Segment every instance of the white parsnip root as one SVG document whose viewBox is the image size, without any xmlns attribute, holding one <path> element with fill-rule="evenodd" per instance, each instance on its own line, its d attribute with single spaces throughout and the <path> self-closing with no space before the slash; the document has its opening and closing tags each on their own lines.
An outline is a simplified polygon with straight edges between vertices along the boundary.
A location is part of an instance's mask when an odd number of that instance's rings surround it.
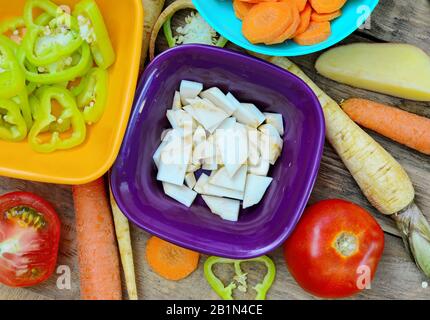
<svg viewBox="0 0 430 320">
<path fill-rule="evenodd" d="M 262 58 L 291 72 L 303 80 L 314 91 L 322 106 L 326 121 L 327 138 L 339 155 L 370 202 L 382 213 L 386 215 L 391 215 L 400 211 L 405 208 L 413 201 L 415 193 L 411 182 L 407 174 L 399 163 L 381 146 L 354 122 L 348 116 L 333 99 L 326 94 L 296 65 L 286 58 L 282 57 L 262 57 Z"/>
<path fill-rule="evenodd" d="M 135 273 L 133 256 L 130 233 L 129 224 L 128 220 L 121 211 L 118 206 L 113 196 L 112 191 L 110 191 L 110 198 L 113 215 L 116 234 L 120 253 L 121 261 L 123 267 L 128 295 L 130 300 L 138 300 L 138 295 L 137 290 Z"/>
<path fill-rule="evenodd" d="M 145 62 L 147 57 L 150 40 L 152 31 L 160 14 L 161 13 L 165 3 L 165 0 L 142 0 L 144 11 L 144 30 L 142 46 L 141 67 L 143 68 Z"/>
</svg>

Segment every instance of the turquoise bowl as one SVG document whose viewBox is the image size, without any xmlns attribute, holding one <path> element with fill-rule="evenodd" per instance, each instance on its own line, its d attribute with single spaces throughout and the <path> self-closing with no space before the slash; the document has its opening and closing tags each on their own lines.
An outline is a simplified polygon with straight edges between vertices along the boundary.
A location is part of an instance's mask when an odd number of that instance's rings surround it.
<svg viewBox="0 0 430 320">
<path fill-rule="evenodd" d="M 274 56 L 294 56 L 310 54 L 327 48 L 339 42 L 344 39 L 356 30 L 370 15 L 378 3 L 378 0 L 348 0 L 342 10 L 343 14 L 332 22 L 332 34 L 327 40 L 318 44 L 309 46 L 302 46 L 297 44 L 292 41 L 288 41 L 282 44 L 272 45 L 265 45 L 263 44 L 255 45 L 249 42 L 243 35 L 241 31 L 242 27 L 241 21 L 235 16 L 231 0 L 193 0 L 195 7 L 206 21 L 220 34 L 233 43 L 245 49 L 259 53 Z"/>
</svg>

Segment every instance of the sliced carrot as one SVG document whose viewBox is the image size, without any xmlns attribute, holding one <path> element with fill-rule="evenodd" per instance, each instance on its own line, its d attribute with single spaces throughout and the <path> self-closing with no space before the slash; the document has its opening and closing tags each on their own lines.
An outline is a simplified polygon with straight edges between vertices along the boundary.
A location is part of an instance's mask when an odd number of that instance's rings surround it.
<svg viewBox="0 0 430 320">
<path fill-rule="evenodd" d="M 84 185 L 73 186 L 73 196 L 75 209 L 80 277 L 81 298 L 85 300 L 122 300 L 122 295 L 120 269 L 118 251 L 111 210 L 108 200 L 103 178 Z"/>
<path fill-rule="evenodd" d="M 346 2 L 346 0 L 309 0 L 310 3 L 312 7 L 316 12 L 321 14 L 326 13 L 331 13 L 336 11 L 342 8 Z"/>
<path fill-rule="evenodd" d="M 368 100 L 355 98 L 344 101 L 341 106 L 346 113 L 356 122 L 360 125 L 372 130 L 402 144 L 428 155 L 430 155 L 430 119 L 389 106 Z"/>
<path fill-rule="evenodd" d="M 279 0 L 280 2 L 295 3 L 296 6 L 301 13 L 305 8 L 307 3 L 307 0 Z"/>
<path fill-rule="evenodd" d="M 263 43 L 268 42 L 282 35 L 289 26 L 290 26 L 294 19 L 293 15 L 293 11 L 288 3 L 280 2 L 262 2 L 264 3 L 259 3 L 253 6 L 246 16 L 243 18 L 242 31 L 245 37 L 252 43 Z"/>
<path fill-rule="evenodd" d="M 301 21 L 296 31 L 295 36 L 300 34 L 304 32 L 309 26 L 311 20 L 312 8 L 308 3 L 305 8 L 300 14 L 300 19 Z"/>
<path fill-rule="evenodd" d="M 297 29 L 301 22 L 299 10 L 297 8 L 295 4 L 289 4 L 289 5 L 292 12 L 292 20 L 290 26 L 279 36 L 264 43 L 268 45 L 282 43 L 284 42 L 288 39 L 292 38 L 296 32 Z"/>
<path fill-rule="evenodd" d="M 331 31 L 330 22 L 317 22 L 311 21 L 307 30 L 304 32 L 294 37 L 295 42 L 300 45 L 313 45 L 324 41 L 330 37 Z"/>
<path fill-rule="evenodd" d="M 311 16 L 311 20 L 317 22 L 331 21 L 332 20 L 340 16 L 341 16 L 341 10 L 337 10 L 337 11 L 331 13 L 327 13 L 321 14 L 314 11 L 312 12 Z"/>
<path fill-rule="evenodd" d="M 146 257 L 149 264 L 154 271 L 155 272 L 164 278 L 169 280 L 176 281 L 186 278 L 197 269 L 199 258 L 199 253 L 180 247 L 153 236 L 148 241 L 146 247 Z"/>
<path fill-rule="evenodd" d="M 254 5 L 253 3 L 246 2 L 239 0 L 233 0 L 233 6 L 236 17 L 241 20 L 247 15 L 249 11 Z"/>
</svg>

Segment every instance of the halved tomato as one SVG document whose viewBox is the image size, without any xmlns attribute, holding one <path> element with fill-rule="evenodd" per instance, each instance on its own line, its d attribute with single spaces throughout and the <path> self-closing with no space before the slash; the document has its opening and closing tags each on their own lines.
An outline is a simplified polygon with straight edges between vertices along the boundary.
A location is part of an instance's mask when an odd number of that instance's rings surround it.
<svg viewBox="0 0 430 320">
<path fill-rule="evenodd" d="M 56 212 L 52 205 L 38 196 L 34 194 L 26 192 L 15 192 L 0 196 L 0 283 L 13 287 L 24 287 L 36 285 L 48 279 L 55 269 L 57 259 L 60 235 L 60 221 Z"/>
</svg>

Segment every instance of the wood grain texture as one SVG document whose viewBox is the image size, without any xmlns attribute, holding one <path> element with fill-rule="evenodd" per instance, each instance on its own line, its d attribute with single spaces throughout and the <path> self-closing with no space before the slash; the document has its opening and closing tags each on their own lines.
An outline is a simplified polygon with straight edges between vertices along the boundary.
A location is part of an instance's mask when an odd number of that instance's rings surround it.
<svg viewBox="0 0 430 320">
<path fill-rule="evenodd" d="M 326 143 L 320 171 L 310 204 L 320 200 L 334 197 L 350 200 L 364 207 L 376 217 L 386 233 L 386 244 L 383 256 L 371 289 L 358 295 L 352 299 L 430 299 L 430 288 L 423 289 L 422 282 L 427 280 L 418 270 L 406 252 L 397 230 L 391 219 L 380 214 L 370 205 L 333 149 Z M 79 279 L 76 248 L 74 214 L 70 187 L 28 182 L 5 178 L 0 178 L 0 193 L 19 190 L 32 191 L 52 202 L 60 214 L 62 225 L 62 233 L 59 264 L 67 266 L 71 269 L 71 290 L 59 290 L 56 285 L 58 274 L 54 276 L 42 285 L 26 289 L 13 289 L 0 286 L 0 299 L 79 299 Z M 378 41 L 404 42 L 417 45 L 430 54 L 430 2 L 426 0 L 382 0 L 372 16 L 371 29 L 357 32 L 342 43 Z M 145 245 L 149 235 L 135 226 L 131 226 L 139 295 L 140 299 L 218 299 L 204 279 L 202 265 L 206 257 L 201 258 L 199 269 L 185 280 L 178 282 L 165 281 L 149 269 L 145 257 Z M 313 65 L 320 53 L 291 59 L 296 63 L 324 90 L 337 101 L 351 97 L 360 97 L 387 103 L 430 118 L 430 104 L 409 101 L 354 88 L 336 83 L 316 74 Z M 430 158 L 371 132 L 369 133 L 399 161 L 410 175 L 416 189 L 416 202 L 430 220 Z M 315 299 L 297 285 L 290 275 L 283 261 L 282 251 L 279 249 L 269 255 L 275 260 L 277 268 L 276 280 L 268 296 L 269 299 Z M 244 266 L 253 285 L 265 273 L 264 267 L 252 264 Z M 215 270 L 223 279 L 229 277 L 231 270 Z M 157 44 L 159 50 L 164 50 L 166 46 L 164 39 L 160 36 Z M 174 25 L 183 21 L 184 13 L 180 14 L 172 20 Z M 239 298 L 252 298 L 252 292 L 249 293 Z M 229 45 L 231 49 L 239 50 L 235 46 Z M 167 0 L 166 5 L 173 1 Z"/>
</svg>

